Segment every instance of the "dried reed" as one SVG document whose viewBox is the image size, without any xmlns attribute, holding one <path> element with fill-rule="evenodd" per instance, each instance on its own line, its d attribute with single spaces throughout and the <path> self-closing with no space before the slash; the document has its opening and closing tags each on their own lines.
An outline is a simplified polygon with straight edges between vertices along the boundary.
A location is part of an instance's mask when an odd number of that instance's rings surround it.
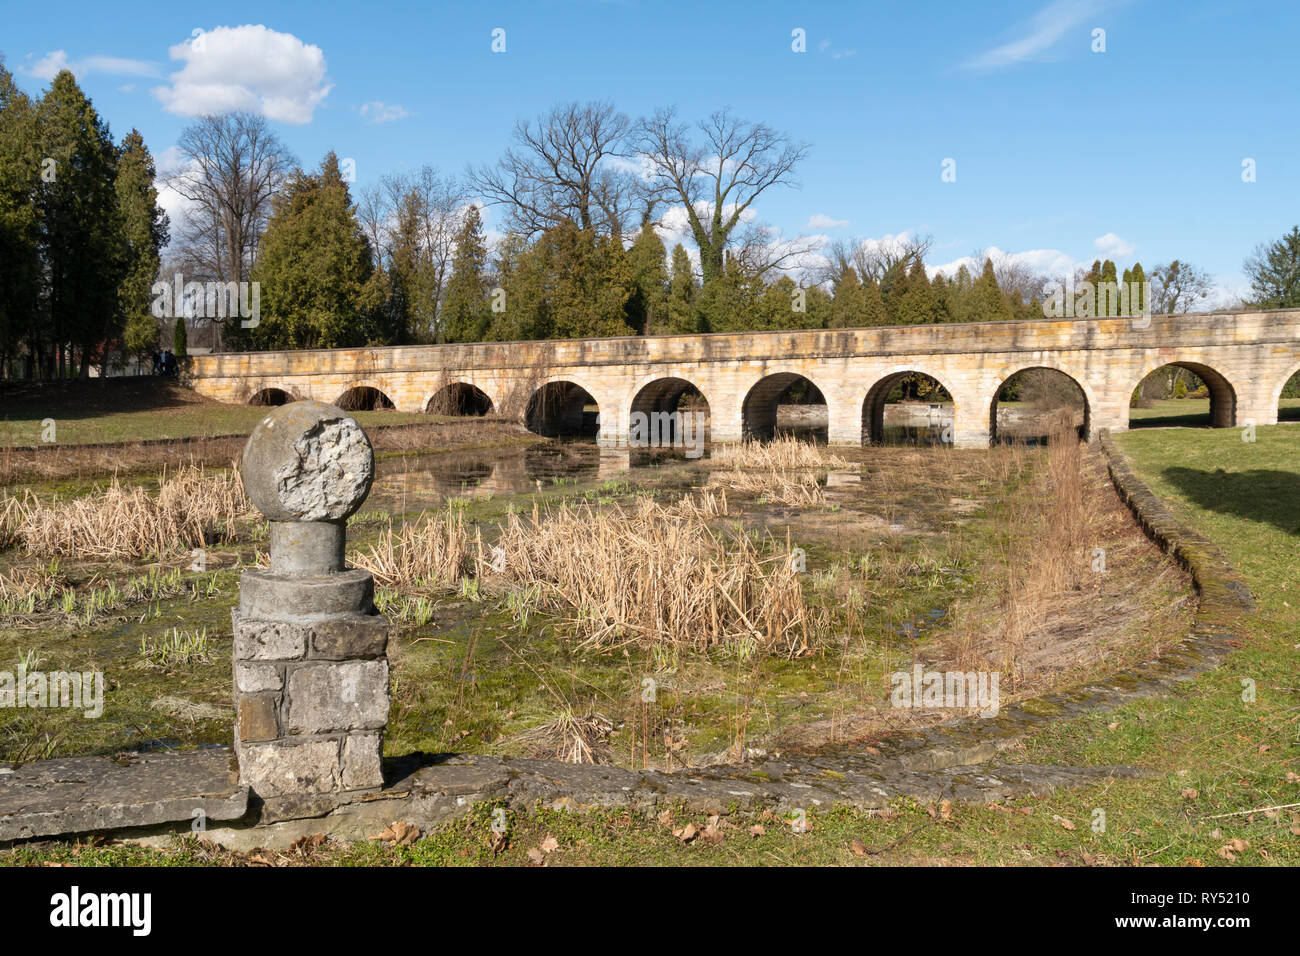
<svg viewBox="0 0 1300 956">
<path fill-rule="evenodd" d="M 477 561 L 480 578 L 505 580 L 537 607 L 574 615 L 568 622 L 584 646 L 614 646 L 631 643 L 706 651 L 720 648 L 743 656 L 758 651 L 795 656 L 809 649 L 809 616 L 797 570 L 789 553 L 764 556 L 749 536 L 737 531 L 721 537 L 699 516 L 677 512 L 643 497 L 629 507 L 615 505 L 599 511 L 586 504 L 540 513 L 536 505 L 529 520 L 511 514 L 495 548 L 485 552 L 480 542 Z"/>
<path fill-rule="evenodd" d="M 110 559 L 161 556 L 181 546 L 198 547 L 234 538 L 236 521 L 252 515 L 237 468 L 209 477 L 200 467 L 183 466 L 170 476 L 164 470 L 155 495 L 138 486 L 125 488 L 116 477 L 99 493 L 61 502 L 57 497 L 46 504 L 30 492 L 23 500 L 10 499 L 4 510 L 9 513 L 17 500 L 17 540 L 28 553 L 39 556 L 65 555 Z"/>
</svg>

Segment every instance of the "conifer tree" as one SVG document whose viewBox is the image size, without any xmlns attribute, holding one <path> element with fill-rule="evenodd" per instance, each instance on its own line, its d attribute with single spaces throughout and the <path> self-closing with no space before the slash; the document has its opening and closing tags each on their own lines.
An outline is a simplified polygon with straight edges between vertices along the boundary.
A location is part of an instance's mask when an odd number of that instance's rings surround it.
<svg viewBox="0 0 1300 956">
<path fill-rule="evenodd" d="M 321 348 L 392 343 L 404 339 L 405 330 L 384 326 L 380 287 L 372 279 L 374 272 L 370 245 L 357 220 L 346 182 L 342 179 L 336 154 L 327 154 L 317 174 L 296 173 L 275 203 L 274 212 L 263 237 L 252 279 L 260 284 L 261 323 L 251 333 L 252 341 L 260 348 Z"/>
<path fill-rule="evenodd" d="M 686 334 L 702 331 L 697 316 L 696 303 L 697 289 L 690 258 L 684 246 L 679 243 L 674 247 L 672 257 L 672 271 L 666 308 L 667 312 L 668 332 L 672 334 Z"/>
<path fill-rule="evenodd" d="M 154 162 L 139 132 L 133 129 L 124 140 L 117 166 L 116 186 L 117 204 L 126 250 L 126 268 L 118 293 L 125 349 L 129 354 L 138 355 L 155 349 L 159 336 L 158 321 L 152 313 L 152 286 L 159 272 L 161 251 L 169 237 L 168 216 L 157 206 L 156 173 Z"/>
<path fill-rule="evenodd" d="M 441 324 L 447 342 L 470 342 L 483 340 L 491 320 L 489 293 L 486 274 L 487 260 L 486 241 L 483 234 L 481 217 L 476 206 L 471 204 L 467 209 L 456 235 L 451 277 L 448 281 L 443 298 Z"/>
<path fill-rule="evenodd" d="M 834 288 L 832 301 L 829 328 L 850 328 L 866 324 L 866 296 L 855 269 L 850 267 L 844 270 Z"/>
<path fill-rule="evenodd" d="M 71 371 L 74 358 L 65 347 L 71 345 L 78 351 L 77 370 L 82 377 L 88 376 L 93 353 L 103 354 L 108 342 L 121 336 L 118 288 L 126 266 L 115 184 L 117 152 L 108 129 L 78 85 L 71 71 L 59 72 L 39 105 L 38 116 L 41 154 L 49 163 L 42 173 L 38 194 L 42 264 L 46 281 L 45 309 L 49 319 L 49 340 L 56 349 L 56 372 L 61 375 Z"/>
<path fill-rule="evenodd" d="M 627 324 L 640 334 L 648 335 L 655 334 L 668 322 L 667 307 L 669 281 L 667 268 L 665 246 L 648 219 L 643 225 L 628 253 L 633 279 L 633 290 L 627 306 Z"/>
</svg>

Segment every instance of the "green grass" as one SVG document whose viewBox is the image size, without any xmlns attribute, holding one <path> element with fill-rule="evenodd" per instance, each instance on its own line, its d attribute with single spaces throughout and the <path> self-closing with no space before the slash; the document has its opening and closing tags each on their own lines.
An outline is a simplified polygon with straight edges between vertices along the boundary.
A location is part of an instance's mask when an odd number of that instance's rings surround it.
<svg viewBox="0 0 1300 956">
<path fill-rule="evenodd" d="M 0 397 L 0 446 L 42 446 L 47 422 L 53 421 L 55 444 L 60 446 L 248 434 L 269 409 L 261 407 L 213 403 L 172 381 L 149 377 L 40 384 L 7 383 L 6 390 Z M 351 413 L 364 426 L 431 421 L 430 416 L 389 410 Z"/>
<path fill-rule="evenodd" d="M 730 813 L 720 841 L 681 842 L 671 834 L 673 826 L 707 823 L 702 814 L 675 813 L 667 823 L 612 810 L 577 814 L 538 809 L 511 816 L 509 846 L 493 854 L 490 807 L 481 806 L 468 818 L 445 825 L 407 848 L 367 843 L 275 857 L 275 862 L 332 865 L 522 865 L 549 835 L 559 846 L 545 857 L 547 865 L 901 864 L 924 863 L 1214 866 L 1300 864 L 1300 816 L 1265 809 L 1300 800 L 1300 680 L 1296 678 L 1300 615 L 1300 429 L 1276 425 L 1257 429 L 1254 443 L 1245 443 L 1240 429 L 1138 431 L 1117 436 L 1142 476 L 1182 519 L 1217 542 L 1247 578 L 1260 608 L 1245 624 L 1242 645 L 1222 666 L 1155 699 L 1136 701 L 1113 712 L 1060 722 L 1033 738 L 1007 759 L 1070 765 L 1128 764 L 1146 769 L 1150 776 L 1018 800 L 1010 807 L 955 806 L 948 817 L 908 800 L 884 814 L 842 810 L 810 813 L 811 832 L 795 833 L 784 820 Z M 197 865 L 242 861 L 237 855 L 215 853 L 187 838 L 166 850 L 59 844 L 20 848 L 0 854 L 0 863 L 166 864 Z M 1233 838 L 1250 844 L 1230 862 L 1219 852 Z M 1254 682 L 1255 701 L 1243 701 L 1243 681 Z M 1106 815 L 1104 829 L 1094 829 L 1099 810 Z M 750 836 L 754 823 L 767 832 Z"/>
</svg>

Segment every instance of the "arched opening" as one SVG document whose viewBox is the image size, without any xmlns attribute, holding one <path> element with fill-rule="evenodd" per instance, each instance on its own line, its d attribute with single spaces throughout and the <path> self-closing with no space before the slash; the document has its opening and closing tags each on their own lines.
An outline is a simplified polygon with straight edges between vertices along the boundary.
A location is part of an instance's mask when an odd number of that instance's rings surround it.
<svg viewBox="0 0 1300 956">
<path fill-rule="evenodd" d="M 529 400 L 525 415 L 526 426 L 531 431 L 547 437 L 596 437 L 599 429 L 599 409 L 595 400 L 586 390 L 572 382 L 563 381 L 549 383 L 538 389 Z"/>
<path fill-rule="evenodd" d="M 433 394 L 427 403 L 425 411 L 430 414 L 457 416 L 483 416 L 492 411 L 493 404 L 487 394 L 477 387 L 468 383 L 459 382 L 447 385 Z"/>
<path fill-rule="evenodd" d="M 1277 422 L 1293 422 L 1300 421 L 1300 371 L 1296 371 L 1285 383 L 1280 394 L 1277 412 Z"/>
<path fill-rule="evenodd" d="M 1034 367 L 1021 370 L 1008 377 L 995 392 L 990 411 L 990 433 L 993 443 L 1009 443 L 1046 444 L 1057 429 L 1067 429 L 1084 441 L 1089 437 L 1090 411 L 1085 393 L 1074 377 L 1055 369 Z"/>
<path fill-rule="evenodd" d="M 670 377 L 650 382 L 638 391 L 631 404 L 628 426 L 628 442 L 631 449 L 647 453 L 665 451 L 693 454 L 702 450 L 709 437 L 709 404 L 698 388 L 686 379 Z"/>
<path fill-rule="evenodd" d="M 378 389 L 370 386 L 356 386 L 345 391 L 334 404 L 343 411 L 357 411 L 390 410 L 395 408 L 394 404 L 387 395 Z"/>
<path fill-rule="evenodd" d="M 287 404 L 293 401 L 292 396 L 285 390 L 278 388 L 265 388 L 256 392 L 250 400 L 249 404 L 255 406 L 279 406 Z"/>
<path fill-rule="evenodd" d="M 815 384 L 805 377 L 794 373 L 778 373 L 761 379 L 749 391 L 742 405 L 742 424 L 744 437 L 765 441 L 773 439 L 780 433 L 809 441 L 825 443 L 828 439 L 828 416 L 825 398 Z"/>
<path fill-rule="evenodd" d="M 922 372 L 908 370 L 890 374 L 873 385 L 864 400 L 862 412 L 862 430 L 864 442 L 872 444 L 939 444 L 951 441 L 951 430 L 954 420 L 954 408 L 952 396 L 938 380 Z"/>
<path fill-rule="evenodd" d="M 1236 423 L 1236 392 L 1225 377 L 1210 367 L 1198 363 L 1174 362 L 1153 370 L 1136 385 L 1130 399 L 1129 424 L 1131 428 L 1150 427 L 1233 427 Z"/>
</svg>

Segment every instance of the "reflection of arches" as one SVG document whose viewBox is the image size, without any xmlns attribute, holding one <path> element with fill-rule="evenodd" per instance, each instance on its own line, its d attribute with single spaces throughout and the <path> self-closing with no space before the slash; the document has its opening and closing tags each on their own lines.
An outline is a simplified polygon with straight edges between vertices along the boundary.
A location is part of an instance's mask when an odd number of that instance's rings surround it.
<svg viewBox="0 0 1300 956">
<path fill-rule="evenodd" d="M 346 390 L 334 403 L 340 409 L 346 411 L 356 411 L 389 410 L 395 408 L 394 404 L 388 396 L 377 388 L 370 386 L 355 386 Z"/>
<path fill-rule="evenodd" d="M 935 376 L 914 369 L 903 369 L 885 375 L 870 388 L 863 402 L 862 411 L 862 427 L 863 439 L 870 443 L 878 444 L 885 441 L 885 409 L 894 390 L 910 380 L 910 376 L 918 376 L 931 382 L 936 390 L 932 403 L 953 403 L 950 389 Z"/>
<path fill-rule="evenodd" d="M 742 433 L 744 437 L 759 440 L 771 440 L 777 434 L 777 409 L 784 404 L 795 404 L 803 406 L 817 405 L 826 406 L 825 398 L 820 390 L 810 379 L 796 373 L 782 372 L 763 377 L 749 389 L 742 406 Z M 811 427 L 812 437 L 825 439 L 826 426 Z M 790 431 L 804 431 L 796 427 Z"/>
<path fill-rule="evenodd" d="M 1090 401 L 1085 389 L 1075 377 L 1061 369 L 1044 366 L 1031 366 L 1014 371 L 999 383 L 990 402 L 989 417 L 990 438 L 992 442 L 1017 440 L 1046 441 L 1058 419 L 1058 413 L 1065 412 L 1076 429 L 1080 440 L 1087 440 L 1090 434 Z M 1021 413 L 1024 420 L 1005 427 L 1003 436 L 999 436 L 998 409 L 1000 398 L 1007 390 L 1027 390 L 1021 398 L 1027 406 Z"/>
<path fill-rule="evenodd" d="M 293 399 L 289 392 L 283 389 L 271 387 L 258 390 L 250 399 L 249 404 L 255 406 L 279 406 L 291 403 Z"/>
<path fill-rule="evenodd" d="M 525 415 L 526 426 L 531 431 L 548 437 L 563 436 L 596 437 L 599 426 L 599 410 L 596 401 L 587 390 L 570 381 L 555 381 L 538 388 L 530 398 Z M 592 410 L 588 410 L 588 406 L 597 406 Z"/>
<path fill-rule="evenodd" d="M 493 410 L 493 403 L 486 393 L 472 384 L 461 382 L 456 382 L 447 385 L 435 392 L 426 403 L 425 412 L 432 414 L 467 416 L 484 416 Z"/>
<path fill-rule="evenodd" d="M 688 424 L 687 437 L 694 435 L 697 441 L 707 441 L 710 407 L 706 398 L 697 386 L 687 380 L 671 376 L 650 381 L 637 392 L 631 403 L 629 419 L 629 434 L 632 426 L 632 416 L 641 413 L 647 416 L 648 435 L 651 439 L 658 438 L 661 444 L 671 444 L 679 439 L 676 412 L 694 415 L 693 422 Z"/>
<path fill-rule="evenodd" d="M 1185 369 L 1195 374 L 1207 387 L 1210 399 L 1209 426 L 1216 428 L 1232 427 L 1236 425 L 1236 412 L 1237 400 L 1235 390 L 1226 377 L 1211 367 L 1199 363 L 1182 361 L 1163 362 L 1146 370 L 1128 392 L 1130 396 L 1147 377 L 1160 370 L 1171 366 Z M 1130 415 L 1129 427 L 1141 427 L 1145 422 L 1132 420 Z M 1169 423 L 1167 419 L 1150 419 L 1152 424 Z"/>
</svg>

